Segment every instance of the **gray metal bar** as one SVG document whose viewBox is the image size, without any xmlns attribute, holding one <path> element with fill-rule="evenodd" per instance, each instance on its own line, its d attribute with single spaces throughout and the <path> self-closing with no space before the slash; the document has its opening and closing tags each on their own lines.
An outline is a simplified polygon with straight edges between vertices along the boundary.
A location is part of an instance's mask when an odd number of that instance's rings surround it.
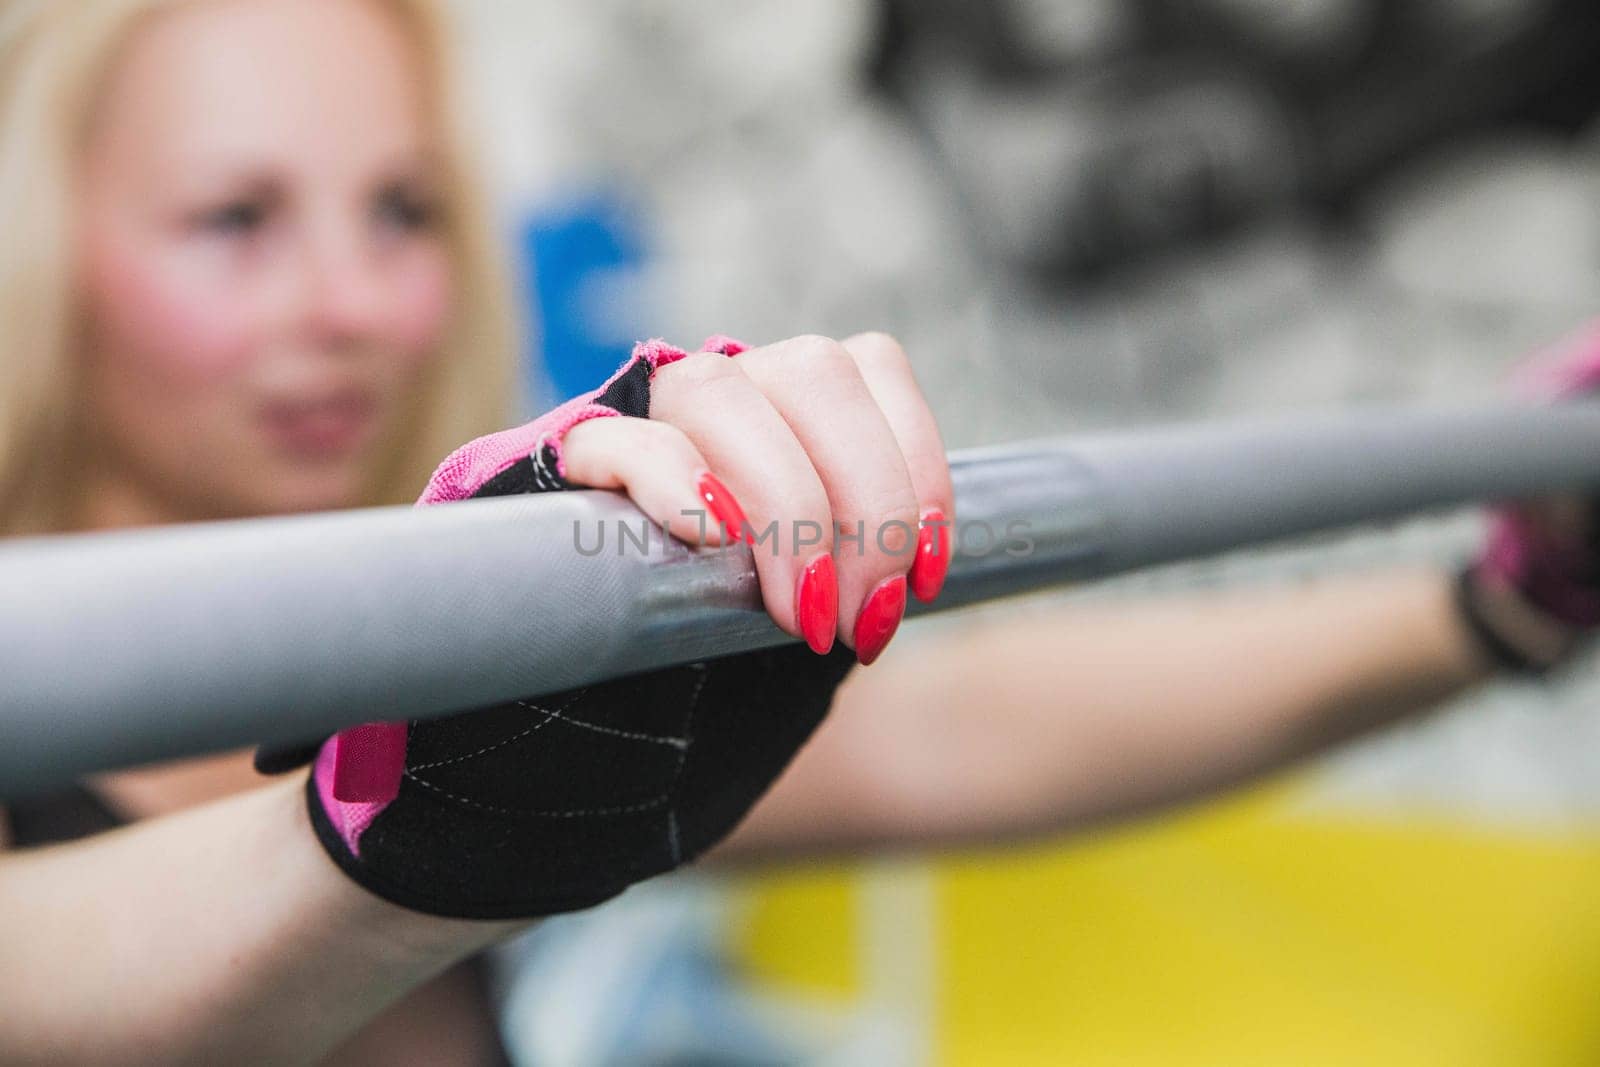
<svg viewBox="0 0 1600 1067">
<path fill-rule="evenodd" d="M 655 535 L 648 551 L 617 549 L 616 524 L 641 529 L 640 513 L 616 493 L 581 492 L 465 502 L 426 509 L 394 508 L 15 541 L 0 545 L 0 796 L 19 796 L 94 770 L 266 741 L 292 741 L 375 718 L 424 717 L 791 640 L 762 614 L 749 548 L 698 552 Z M 1563 488 L 1600 488 L 1600 405 L 1353 414 L 1029 443 L 954 455 L 960 544 L 939 609 L 1305 533 L 1475 501 Z M 594 547 L 603 522 L 608 536 L 601 556 L 578 551 Z"/>
</svg>

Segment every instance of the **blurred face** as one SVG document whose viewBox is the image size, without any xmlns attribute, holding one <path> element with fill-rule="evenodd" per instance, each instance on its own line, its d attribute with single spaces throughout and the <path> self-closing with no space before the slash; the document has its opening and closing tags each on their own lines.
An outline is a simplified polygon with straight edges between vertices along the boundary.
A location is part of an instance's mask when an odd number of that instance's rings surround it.
<svg viewBox="0 0 1600 1067">
<path fill-rule="evenodd" d="M 421 68 L 405 29 L 374 0 L 210 0 L 163 11 L 134 34 L 110 73 L 83 155 L 79 249 L 86 349 L 83 353 L 93 465 L 90 493 L 136 521 L 162 521 L 359 505 L 427 363 L 435 357 L 451 302 L 451 269 L 437 214 L 436 155 Z"/>
</svg>

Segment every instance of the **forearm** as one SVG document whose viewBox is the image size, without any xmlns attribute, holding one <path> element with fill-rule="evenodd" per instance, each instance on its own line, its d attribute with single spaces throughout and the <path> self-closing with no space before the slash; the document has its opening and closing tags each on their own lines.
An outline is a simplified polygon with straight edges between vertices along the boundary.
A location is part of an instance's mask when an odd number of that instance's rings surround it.
<svg viewBox="0 0 1600 1067">
<path fill-rule="evenodd" d="M 1081 607 L 943 633 L 902 647 L 845 684 L 829 721 L 722 852 L 730 858 L 891 846 L 925 846 L 1033 835 L 1128 815 L 1204 794 L 1280 767 L 1356 733 L 1431 707 L 1487 673 L 1486 662 L 1454 611 L 1448 575 L 1424 570 L 1318 582 L 1314 585 L 1114 607 Z"/>
<path fill-rule="evenodd" d="M 309 827 L 300 782 L 285 781 L 213 804 L 68 845 L 0 856 L 0 1055 L 0 1062 L 147 1063 L 291 1063 L 315 1061 L 388 1004 L 441 970 L 512 930 L 516 925 L 443 920 L 396 908 L 354 885 L 324 856 Z"/>
</svg>

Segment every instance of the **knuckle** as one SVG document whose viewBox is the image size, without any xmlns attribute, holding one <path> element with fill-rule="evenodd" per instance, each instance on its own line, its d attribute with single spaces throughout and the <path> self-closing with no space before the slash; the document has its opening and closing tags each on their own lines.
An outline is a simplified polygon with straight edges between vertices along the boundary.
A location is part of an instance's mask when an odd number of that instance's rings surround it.
<svg viewBox="0 0 1600 1067">
<path fill-rule="evenodd" d="M 890 334 L 880 331 L 868 331 L 851 336 L 843 344 L 854 353 L 858 359 L 886 367 L 909 367 L 909 358 L 903 346 Z"/>
<path fill-rule="evenodd" d="M 673 424 L 653 419 L 639 419 L 634 430 L 634 439 L 631 443 L 637 447 L 654 449 L 674 447 L 676 443 L 684 438 L 683 432 Z"/>
<path fill-rule="evenodd" d="M 783 365 L 785 370 L 797 376 L 818 377 L 859 376 L 859 370 L 850 354 L 840 342 L 821 335 L 803 335 L 778 345 L 775 353 Z"/>
<path fill-rule="evenodd" d="M 701 463 L 701 456 L 699 450 L 685 431 L 672 423 L 653 419 L 634 420 L 638 427 L 628 443 L 629 450 L 636 455 L 647 455 L 685 466 Z"/>
<path fill-rule="evenodd" d="M 559 435 L 561 447 L 566 455 L 570 456 L 574 450 L 584 450 L 603 445 L 607 441 L 627 432 L 624 424 L 636 421 L 625 416 L 589 417 L 572 425 Z"/>
<path fill-rule="evenodd" d="M 838 345 L 838 341 L 824 335 L 816 334 L 800 334 L 779 343 L 776 347 L 797 351 L 816 351 Z"/>
<path fill-rule="evenodd" d="M 651 391 L 651 419 L 671 421 L 685 411 L 725 402 L 736 402 L 744 384 L 744 375 L 736 361 L 720 354 L 699 353 L 688 356 L 672 364 L 659 374 Z"/>
<path fill-rule="evenodd" d="M 668 367 L 670 374 L 669 380 L 686 381 L 700 383 L 730 379 L 739 377 L 741 372 L 734 361 L 723 355 L 714 353 L 696 353 L 685 357 Z"/>
</svg>

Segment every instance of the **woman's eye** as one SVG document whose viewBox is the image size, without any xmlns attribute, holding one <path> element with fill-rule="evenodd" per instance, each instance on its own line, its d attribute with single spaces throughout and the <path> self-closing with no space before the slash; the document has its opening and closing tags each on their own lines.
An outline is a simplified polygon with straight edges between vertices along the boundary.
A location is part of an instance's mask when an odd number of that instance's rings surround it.
<svg viewBox="0 0 1600 1067">
<path fill-rule="evenodd" d="M 404 190 L 387 190 L 378 196 L 376 208 L 378 218 L 383 224 L 407 231 L 417 231 L 429 229 L 434 225 L 437 215 L 436 205 L 430 200 Z"/>
<path fill-rule="evenodd" d="M 247 235 L 259 230 L 266 220 L 267 212 L 263 205 L 250 202 L 236 202 L 210 211 L 201 216 L 200 225 L 204 230 L 224 234 Z"/>
</svg>

